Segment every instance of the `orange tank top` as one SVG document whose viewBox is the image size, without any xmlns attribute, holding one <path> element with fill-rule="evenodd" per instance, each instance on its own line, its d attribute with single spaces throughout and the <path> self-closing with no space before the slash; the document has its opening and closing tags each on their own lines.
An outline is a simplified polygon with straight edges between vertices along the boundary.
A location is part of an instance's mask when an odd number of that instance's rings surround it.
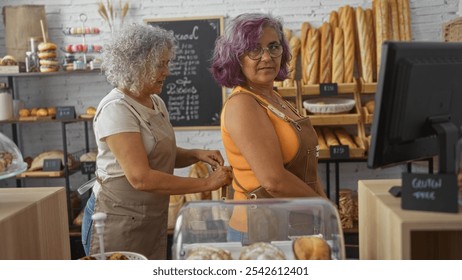
<svg viewBox="0 0 462 280">
<path fill-rule="evenodd" d="M 248 162 L 240 152 L 231 138 L 229 133 L 226 128 L 226 124 L 224 118 L 226 107 L 226 102 L 221 113 L 221 134 L 226 155 L 229 163 L 233 169 L 233 173 L 238 182 L 249 191 L 252 191 L 261 185 L 258 181 Z M 289 163 L 295 156 L 298 150 L 299 146 L 298 138 L 291 124 L 278 117 L 267 108 L 266 109 L 268 117 L 272 123 L 279 140 L 281 150 L 284 164 Z M 250 94 L 266 103 L 266 101 L 257 95 L 242 87 L 236 86 L 232 92 L 230 98 L 235 94 L 246 92 L 243 94 Z M 234 200 L 246 200 L 246 196 L 239 187 L 238 188 L 233 180 Z M 244 224 L 237 225 L 235 219 L 232 223 L 233 228 L 240 230 L 246 230 Z"/>
</svg>

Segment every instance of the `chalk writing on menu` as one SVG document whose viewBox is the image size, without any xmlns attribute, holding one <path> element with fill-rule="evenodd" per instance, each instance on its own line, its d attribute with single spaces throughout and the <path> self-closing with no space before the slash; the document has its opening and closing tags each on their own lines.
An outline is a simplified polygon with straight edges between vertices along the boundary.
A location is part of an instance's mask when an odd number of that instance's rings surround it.
<svg viewBox="0 0 462 280">
<path fill-rule="evenodd" d="M 199 119 L 200 100 L 198 91 L 190 77 L 197 75 L 201 63 L 195 49 L 195 44 L 191 41 L 196 41 L 200 39 L 199 34 L 199 26 L 193 25 L 189 34 L 184 34 L 176 33 L 175 36 L 178 42 L 178 48 L 176 58 L 171 63 L 170 70 L 170 74 L 172 77 L 176 77 L 174 81 L 166 85 L 166 93 L 169 95 L 167 107 L 168 108 L 171 121 L 191 120 L 195 120 Z"/>
<path fill-rule="evenodd" d="M 177 127 L 196 126 L 219 126 L 219 114 L 221 110 L 223 102 L 223 88 L 216 83 L 209 70 L 210 66 L 210 60 L 212 56 L 216 40 L 219 36 L 221 32 L 221 24 L 222 18 L 181 18 L 177 19 L 157 20 L 146 20 L 148 24 L 156 25 L 173 32 L 177 42 L 176 56 L 170 63 L 170 74 L 166 79 L 163 90 L 160 96 L 164 101 L 169 112 L 170 121 L 172 125 Z"/>
</svg>

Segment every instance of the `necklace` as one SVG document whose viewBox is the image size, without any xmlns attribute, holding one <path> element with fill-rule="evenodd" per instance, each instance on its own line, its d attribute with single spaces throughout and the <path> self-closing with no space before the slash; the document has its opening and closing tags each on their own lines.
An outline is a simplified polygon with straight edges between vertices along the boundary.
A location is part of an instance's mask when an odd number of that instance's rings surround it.
<svg viewBox="0 0 462 280">
<path fill-rule="evenodd" d="M 279 105 L 282 109 L 286 109 L 287 108 L 285 104 L 280 102 L 278 98 L 276 97 L 271 96 L 273 95 L 269 96 L 271 95 L 266 95 L 259 93 L 256 89 L 251 86 L 249 86 L 250 89 L 255 92 L 259 95 L 264 97 L 267 98 L 268 98 Z M 273 91 L 272 93 L 274 94 Z"/>
</svg>

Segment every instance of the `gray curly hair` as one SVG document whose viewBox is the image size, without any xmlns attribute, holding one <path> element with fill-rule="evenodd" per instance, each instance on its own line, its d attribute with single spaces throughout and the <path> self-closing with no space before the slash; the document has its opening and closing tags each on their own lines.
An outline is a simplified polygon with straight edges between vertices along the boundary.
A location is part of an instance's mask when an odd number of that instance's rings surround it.
<svg viewBox="0 0 462 280">
<path fill-rule="evenodd" d="M 105 73 L 108 82 L 112 85 L 116 87 L 127 89 L 133 94 L 137 95 L 146 83 L 152 83 L 157 73 L 156 65 L 160 63 L 161 56 L 167 51 L 172 59 L 175 54 L 176 48 L 176 42 L 173 33 L 156 26 L 135 24 L 132 24 L 125 27 L 116 34 L 109 43 L 104 46 L 102 60 L 102 69 Z"/>
</svg>

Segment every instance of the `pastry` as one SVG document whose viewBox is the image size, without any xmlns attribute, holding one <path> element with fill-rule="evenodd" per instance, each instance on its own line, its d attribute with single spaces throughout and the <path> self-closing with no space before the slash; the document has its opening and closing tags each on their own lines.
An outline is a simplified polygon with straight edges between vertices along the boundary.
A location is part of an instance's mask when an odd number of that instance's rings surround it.
<svg viewBox="0 0 462 280">
<path fill-rule="evenodd" d="M 210 246 L 198 246 L 200 247 L 196 247 L 189 250 L 188 251 L 186 259 L 189 260 L 232 260 L 232 257 L 229 251 Z"/>
<path fill-rule="evenodd" d="M 96 111 L 96 108 L 91 106 L 89 106 L 86 110 L 86 114 L 91 115 L 95 115 Z"/>
<path fill-rule="evenodd" d="M 310 237 L 299 237 L 293 241 L 293 252 L 296 260 L 331 260 L 331 251 L 330 247 L 325 240 L 319 237 L 313 237 L 315 236 Z"/>
<path fill-rule="evenodd" d="M 96 161 L 96 159 L 97 153 L 95 152 L 89 152 L 87 153 L 86 153 L 81 156 L 80 156 L 79 160 L 82 162 L 92 162 Z"/>
<path fill-rule="evenodd" d="M 97 260 L 95 257 L 91 256 L 85 256 L 79 259 L 80 260 Z"/>
<path fill-rule="evenodd" d="M 20 109 L 19 112 L 19 116 L 22 117 L 29 117 L 31 113 L 29 109 L 23 108 L 24 109 Z"/>
<path fill-rule="evenodd" d="M 276 246 L 269 243 L 262 242 L 258 242 L 248 246 L 244 247 L 241 251 L 239 259 L 242 260 L 286 260 L 286 256 L 282 250 Z"/>
<path fill-rule="evenodd" d="M 48 115 L 53 117 L 56 116 L 56 108 L 54 107 L 49 107 L 47 108 L 48 114 Z"/>
<path fill-rule="evenodd" d="M 41 117 L 49 116 L 48 115 L 48 110 L 44 108 L 41 108 L 37 110 L 36 115 L 36 116 Z"/>
<path fill-rule="evenodd" d="M 123 254 L 121 253 L 114 253 L 110 254 L 110 255 L 106 257 L 106 260 L 129 260 L 129 258 Z"/>
</svg>

